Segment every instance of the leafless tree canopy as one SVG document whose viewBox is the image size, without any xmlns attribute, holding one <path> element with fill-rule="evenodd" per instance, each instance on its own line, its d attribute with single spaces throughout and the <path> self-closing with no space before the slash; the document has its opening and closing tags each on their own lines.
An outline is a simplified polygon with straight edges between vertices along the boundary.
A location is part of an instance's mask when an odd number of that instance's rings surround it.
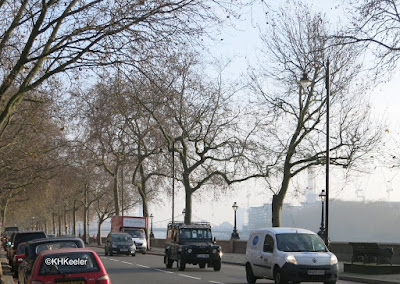
<svg viewBox="0 0 400 284">
<path fill-rule="evenodd" d="M 377 60 L 378 66 L 387 68 L 392 71 L 397 65 L 398 60 L 400 56 L 400 15 L 399 11 L 400 5 L 400 1 L 394 0 L 366 0 L 360 1 L 348 0 L 344 2 L 351 4 L 350 15 L 351 26 L 345 26 L 343 31 L 336 37 L 343 40 L 347 44 L 362 44 L 369 47 L 371 51 Z M 385 73 L 380 67 L 377 72 Z"/>
<path fill-rule="evenodd" d="M 362 84 L 357 84 L 356 77 L 359 68 L 358 59 L 358 50 L 352 47 L 328 43 L 328 25 L 321 14 L 312 12 L 305 4 L 295 1 L 284 7 L 271 19 L 269 32 L 263 38 L 264 44 L 262 52 L 267 60 L 261 73 L 253 72 L 252 77 L 253 90 L 262 98 L 262 103 L 266 109 L 265 124 L 264 147 L 268 153 L 269 172 L 270 180 L 277 178 L 270 186 L 274 193 L 274 226 L 280 226 L 280 211 L 292 177 L 310 167 L 325 164 L 326 118 L 326 104 L 325 81 L 326 77 L 325 60 L 331 59 L 331 67 L 330 79 L 331 83 L 330 146 L 331 164 L 349 168 L 362 158 L 374 147 L 379 137 L 377 130 L 370 121 L 369 110 L 362 97 Z M 303 74 L 307 74 L 311 83 L 307 89 L 300 88 L 299 81 Z"/>
</svg>

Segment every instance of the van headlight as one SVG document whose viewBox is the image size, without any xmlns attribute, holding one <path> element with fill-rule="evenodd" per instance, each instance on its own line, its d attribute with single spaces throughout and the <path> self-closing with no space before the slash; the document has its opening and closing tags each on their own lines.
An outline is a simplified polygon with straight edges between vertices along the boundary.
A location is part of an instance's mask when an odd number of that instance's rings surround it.
<svg viewBox="0 0 400 284">
<path fill-rule="evenodd" d="M 298 263 L 294 255 L 289 254 L 289 255 L 286 256 L 285 259 L 287 263 L 291 263 L 297 265 Z"/>
<path fill-rule="evenodd" d="M 337 257 L 333 254 L 332 253 L 330 260 L 330 265 L 334 265 L 338 263 L 338 261 Z"/>
</svg>

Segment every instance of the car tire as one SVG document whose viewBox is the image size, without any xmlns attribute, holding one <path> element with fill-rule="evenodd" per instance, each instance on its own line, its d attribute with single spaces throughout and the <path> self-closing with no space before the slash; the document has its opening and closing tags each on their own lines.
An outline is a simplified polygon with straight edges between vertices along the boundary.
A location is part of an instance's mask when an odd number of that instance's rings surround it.
<svg viewBox="0 0 400 284">
<path fill-rule="evenodd" d="M 256 279 L 257 280 L 254 275 L 250 264 L 248 262 L 246 265 L 246 277 L 247 283 L 252 284 L 256 283 Z"/>
<path fill-rule="evenodd" d="M 217 260 L 213 265 L 214 272 L 215 271 L 220 271 L 222 262 L 221 263 L 221 259 Z"/>
<path fill-rule="evenodd" d="M 207 266 L 206 265 L 205 263 L 199 263 L 199 268 L 203 269 Z"/>
<path fill-rule="evenodd" d="M 108 252 L 106 247 L 105 250 L 105 256 L 108 256 Z"/>
<path fill-rule="evenodd" d="M 112 248 L 109 253 L 110 256 L 113 256 L 113 253 Z"/>
<path fill-rule="evenodd" d="M 177 264 L 177 266 L 179 271 L 184 271 L 185 269 L 186 264 L 184 260 L 182 258 L 180 254 L 178 257 Z"/>
<path fill-rule="evenodd" d="M 279 269 L 277 269 L 274 274 L 274 280 L 275 284 L 287 284 L 287 281 L 282 280 L 282 275 Z"/>
<path fill-rule="evenodd" d="M 336 284 L 336 280 L 332 280 L 334 281 L 325 281 L 324 284 Z"/>
<path fill-rule="evenodd" d="M 133 258 L 135 255 L 136 257 L 136 252 L 135 252 L 131 254 Z"/>
<path fill-rule="evenodd" d="M 167 269 L 171 269 L 173 265 L 173 260 L 170 259 L 168 255 L 164 256 L 164 262 L 166 266 Z"/>
</svg>

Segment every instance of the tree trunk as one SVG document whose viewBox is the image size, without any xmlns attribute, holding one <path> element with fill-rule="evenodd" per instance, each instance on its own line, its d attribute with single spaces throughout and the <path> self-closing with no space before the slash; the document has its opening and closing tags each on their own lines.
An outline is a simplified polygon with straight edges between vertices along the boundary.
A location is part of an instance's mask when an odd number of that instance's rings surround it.
<svg viewBox="0 0 400 284">
<path fill-rule="evenodd" d="M 119 185 L 119 167 L 117 164 L 114 170 L 113 180 L 113 184 L 114 202 L 115 214 L 119 216 L 121 215 L 120 194 Z"/>
<path fill-rule="evenodd" d="M 77 236 L 76 223 L 77 222 L 76 217 L 77 208 L 76 207 L 76 200 L 74 200 L 72 213 L 73 223 L 73 235 L 76 236 Z"/>
<path fill-rule="evenodd" d="M 84 201 L 83 220 L 83 226 L 84 230 L 83 241 L 86 243 L 84 244 L 89 244 L 89 239 L 88 220 L 88 214 L 89 204 L 88 199 L 89 201 L 88 192 L 88 184 L 85 184 L 84 197 Z"/>
<path fill-rule="evenodd" d="M 187 224 L 191 223 L 192 219 L 192 192 L 188 190 L 186 190 L 185 205 L 185 210 L 184 223 Z"/>
<path fill-rule="evenodd" d="M 97 245 L 100 245 L 98 246 L 102 245 L 101 234 L 101 226 L 104 221 L 104 219 L 100 218 L 99 219 L 97 234 Z"/>
<path fill-rule="evenodd" d="M 287 157 L 287 161 L 285 163 L 284 170 L 284 174 L 282 182 L 281 188 L 278 194 L 273 195 L 272 210 L 272 226 L 275 227 L 280 227 L 281 225 L 281 214 L 283 206 L 284 199 L 288 190 L 290 178 L 291 178 L 290 171 L 290 167 L 289 160 Z"/>
</svg>

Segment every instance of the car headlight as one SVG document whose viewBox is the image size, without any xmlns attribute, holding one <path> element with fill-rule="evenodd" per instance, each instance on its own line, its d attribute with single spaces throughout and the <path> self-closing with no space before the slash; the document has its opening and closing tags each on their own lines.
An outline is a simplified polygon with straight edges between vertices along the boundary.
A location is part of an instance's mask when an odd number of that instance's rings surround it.
<svg viewBox="0 0 400 284">
<path fill-rule="evenodd" d="M 287 263 L 291 263 L 297 265 L 298 263 L 294 255 L 288 254 L 290 255 L 287 255 L 285 259 Z"/>
<path fill-rule="evenodd" d="M 217 249 L 212 249 L 212 253 L 215 254 L 217 253 Z"/>
<path fill-rule="evenodd" d="M 118 247 L 114 244 L 112 244 L 112 248 L 116 248 Z"/>
<path fill-rule="evenodd" d="M 330 265 L 334 265 L 338 263 L 338 261 L 337 257 L 333 254 L 332 253 L 330 260 Z"/>
<path fill-rule="evenodd" d="M 187 253 L 192 253 L 192 249 L 190 247 L 188 250 L 187 248 Z"/>
</svg>

